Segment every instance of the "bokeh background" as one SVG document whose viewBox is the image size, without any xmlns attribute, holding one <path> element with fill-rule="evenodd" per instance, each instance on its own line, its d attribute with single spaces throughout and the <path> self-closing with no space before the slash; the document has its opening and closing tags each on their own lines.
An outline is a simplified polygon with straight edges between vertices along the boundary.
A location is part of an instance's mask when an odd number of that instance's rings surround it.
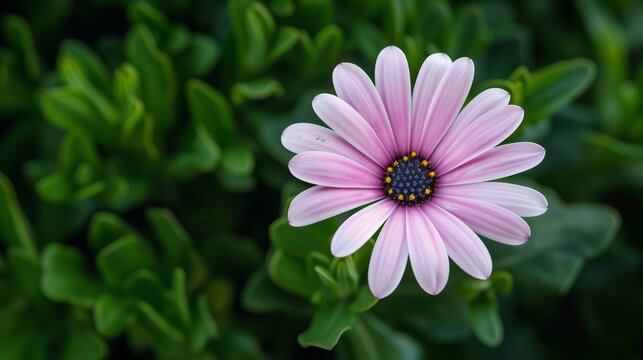
<svg viewBox="0 0 643 360">
<path fill-rule="evenodd" d="M 321 358 L 325 359 L 518 358 L 635 358 L 643 355 L 643 287 L 641 266 L 643 197 L 643 2 L 634 0 L 520 1 L 373 0 L 196 0 L 138 1 L 116 0 L 6 0 L 1 2 L 0 69 L 0 359 L 264 359 Z M 365 271 L 372 242 L 350 258 L 332 259 L 328 241 L 341 218 L 294 230 L 282 218 L 290 198 L 306 187 L 288 174 L 286 164 L 291 155 L 280 144 L 280 132 L 293 122 L 319 122 L 310 107 L 313 95 L 331 91 L 331 69 L 342 61 L 355 62 L 371 74 L 378 51 L 393 43 L 407 53 L 413 78 L 427 54 L 438 52 L 475 59 L 474 94 L 488 87 L 503 87 L 525 111 L 525 120 L 511 140 L 532 140 L 545 146 L 548 155 L 538 168 L 507 181 L 529 184 L 543 191 L 551 204 L 547 214 L 530 220 L 533 238 L 521 247 L 498 246 L 488 241 L 495 269 L 489 281 L 472 280 L 453 267 L 448 288 L 436 298 L 423 293 L 409 273 L 392 297 L 376 302 L 366 288 Z"/>
</svg>

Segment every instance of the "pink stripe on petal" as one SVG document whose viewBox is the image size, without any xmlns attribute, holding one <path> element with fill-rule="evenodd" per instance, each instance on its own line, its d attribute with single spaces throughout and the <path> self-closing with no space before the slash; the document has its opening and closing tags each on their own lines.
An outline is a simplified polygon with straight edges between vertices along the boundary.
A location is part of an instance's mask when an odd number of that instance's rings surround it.
<svg viewBox="0 0 643 360">
<path fill-rule="evenodd" d="M 287 127 L 282 134 L 281 140 L 284 147 L 294 153 L 300 153 L 308 151 L 324 151 L 342 156 L 356 161 L 374 171 L 380 171 L 381 167 L 347 142 L 332 130 L 318 125 L 306 123 L 297 123 Z"/>
<path fill-rule="evenodd" d="M 389 217 L 398 204 L 388 198 L 368 206 L 349 217 L 338 229 L 334 235 L 331 242 L 331 253 L 336 257 L 344 257 L 352 254 L 363 246 L 375 233 Z"/>
<path fill-rule="evenodd" d="M 531 234 L 528 224 L 520 217 L 514 213 L 497 205 L 468 198 L 445 195 L 441 193 L 437 194 L 431 199 L 436 205 L 448 211 L 457 217 L 478 234 L 495 241 L 510 245 L 520 245 L 526 242 L 529 238 Z"/>
<path fill-rule="evenodd" d="M 472 230 L 456 217 L 433 203 L 429 202 L 420 207 L 428 218 L 432 221 L 439 233 L 447 250 L 448 255 L 460 268 L 473 277 L 480 279 L 484 279 L 488 278 L 492 270 L 492 263 L 490 255 L 487 249 L 481 240 Z"/>
<path fill-rule="evenodd" d="M 324 220 L 366 204 L 383 198 L 384 195 L 381 189 L 357 189 L 335 188 L 316 186 L 302 192 L 295 197 L 290 204 L 288 211 L 288 221 L 291 226 L 298 227 L 309 225 Z"/>
<path fill-rule="evenodd" d="M 429 56 L 423 63 L 414 86 L 412 97 L 412 103 L 411 142 L 411 147 L 416 150 L 419 143 L 430 106 L 433 99 L 442 79 L 452 64 L 452 62 L 448 55 L 441 53 L 437 53 Z"/>
<path fill-rule="evenodd" d="M 440 186 L 439 195 L 450 195 L 464 197 L 487 202 L 497 205 L 513 212 L 519 216 L 524 217 L 538 216 L 546 212 L 548 205 L 546 198 L 539 192 L 531 188 L 514 184 L 498 182 L 483 182 L 471 184 L 446 186 Z"/>
<path fill-rule="evenodd" d="M 377 90 L 368 76 L 363 70 L 354 64 L 347 63 L 343 63 L 336 66 L 333 75 L 333 82 L 337 95 L 355 109 L 367 120 L 386 148 L 389 154 L 394 156 L 397 155 L 397 148 L 386 110 Z"/>
<path fill-rule="evenodd" d="M 406 213 L 404 208 L 397 208 L 391 215 L 384 225 L 376 241 L 370 260 L 368 271 L 368 283 L 372 293 L 376 298 L 381 299 L 391 294 L 399 284 L 403 276 L 406 266 L 408 255 L 406 240 Z"/>
<path fill-rule="evenodd" d="M 380 174 L 374 172 L 354 161 L 336 154 L 318 151 L 309 151 L 294 156 L 288 164 L 291 173 L 300 180 L 317 185 L 332 187 L 347 188 L 376 188 L 381 189 L 383 185 Z"/>
<path fill-rule="evenodd" d="M 443 158 L 447 153 L 447 150 L 460 133 L 480 117 L 493 109 L 505 106 L 509 103 L 510 97 L 509 93 L 502 89 L 492 88 L 484 91 L 471 100 L 459 114 L 453 124 L 434 151 L 431 157 L 432 161 L 436 164 L 440 163 Z"/>
<path fill-rule="evenodd" d="M 438 231 L 433 224 L 418 207 L 407 207 L 406 231 L 409 256 L 414 275 L 423 290 L 432 295 L 436 295 L 442 291 L 446 285 L 449 274 L 449 260 L 446 248 L 442 239 Z"/>
<path fill-rule="evenodd" d="M 454 185 L 475 183 L 494 180 L 506 177 L 520 173 L 530 169 L 539 164 L 543 159 L 545 155 L 545 150 L 538 144 L 527 142 L 518 142 L 499 146 L 490 150 L 449 172 L 441 175 L 440 179 L 441 185 Z"/>
<path fill-rule="evenodd" d="M 398 48 L 390 45 L 381 51 L 376 61 L 375 72 L 376 87 L 385 106 L 392 128 L 398 149 L 398 153 L 409 153 L 409 148 L 411 113 L 411 86 L 409 68 L 407 60 L 403 52 Z"/>
<path fill-rule="evenodd" d="M 476 120 L 462 131 L 447 147 L 445 151 L 445 155 L 441 162 L 434 164 L 440 173 L 445 173 L 492 148 L 504 140 L 515 131 L 520 124 L 522 120 L 524 113 L 523 109 L 514 105 L 508 105 L 503 107 L 497 108 L 488 112 Z"/>
<path fill-rule="evenodd" d="M 354 108 L 338 97 L 328 94 L 319 94 L 313 100 L 312 105 L 314 110 L 321 120 L 325 123 L 349 143 L 381 166 L 385 166 L 390 162 L 392 158 L 387 152 L 379 138 L 373 129 L 368 123 Z"/>
<path fill-rule="evenodd" d="M 423 128 L 421 131 L 420 142 L 412 145 L 418 147 L 418 152 L 424 156 L 430 156 L 433 151 L 446 133 L 462 107 L 471 87 L 474 75 L 474 65 L 472 60 L 468 58 L 458 58 L 450 67 L 442 79 L 440 84 L 431 103 Z"/>
</svg>

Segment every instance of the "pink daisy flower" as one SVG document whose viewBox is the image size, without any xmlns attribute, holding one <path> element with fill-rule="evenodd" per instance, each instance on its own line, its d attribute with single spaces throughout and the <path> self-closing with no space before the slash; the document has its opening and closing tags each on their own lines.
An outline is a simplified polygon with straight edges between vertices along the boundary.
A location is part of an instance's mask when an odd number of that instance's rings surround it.
<svg viewBox="0 0 643 360">
<path fill-rule="evenodd" d="M 402 51 L 393 46 L 383 49 L 376 61 L 374 85 L 364 71 L 354 64 L 342 63 L 333 71 L 333 82 L 337 95 L 321 94 L 314 98 L 312 105 L 315 112 L 330 129 L 312 124 L 298 123 L 287 128 L 282 135 L 282 145 L 296 154 L 289 163 L 290 172 L 301 180 L 316 185 L 295 197 L 290 205 L 287 218 L 292 226 L 305 226 L 370 203 L 350 217 L 338 228 L 332 239 L 330 252 L 337 257 L 349 256 L 360 248 L 380 229 L 369 264 L 368 281 L 373 295 L 380 299 L 392 293 L 402 278 L 408 258 L 417 281 L 426 292 L 436 295 L 444 289 L 449 275 L 449 258 L 473 278 L 486 279 L 491 275 L 492 262 L 489 252 L 477 234 L 508 245 L 520 245 L 530 238 L 530 227 L 521 217 L 536 216 L 545 212 L 548 205 L 543 195 L 528 187 L 493 181 L 528 170 L 541 162 L 546 151 L 540 146 L 526 141 L 497 146 L 514 132 L 523 120 L 523 109 L 509 103 L 509 93 L 500 89 L 488 89 L 474 98 L 461 110 L 473 82 L 474 64 L 470 58 L 462 58 L 452 61 L 446 54 L 432 54 L 423 63 L 412 93 L 408 63 Z"/>
</svg>

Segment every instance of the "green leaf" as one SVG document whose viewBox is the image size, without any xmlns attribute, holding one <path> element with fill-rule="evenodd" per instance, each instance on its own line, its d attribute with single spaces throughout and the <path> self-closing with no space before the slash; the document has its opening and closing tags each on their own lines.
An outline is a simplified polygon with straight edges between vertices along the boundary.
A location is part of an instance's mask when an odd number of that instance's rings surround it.
<svg viewBox="0 0 643 360">
<path fill-rule="evenodd" d="M 471 305 L 469 312 L 469 321 L 473 334 L 484 344 L 491 347 L 495 347 L 501 344 L 503 339 L 503 329 L 502 322 L 498 313 L 497 307 L 493 302 L 486 300 L 474 301 Z"/>
<path fill-rule="evenodd" d="M 88 235 L 88 242 L 92 249 L 97 252 L 113 242 L 127 235 L 135 235 L 137 231 L 133 228 L 121 218 L 114 214 L 106 212 L 98 212 L 92 217 L 89 228 Z"/>
<path fill-rule="evenodd" d="M 16 245 L 31 253 L 36 254 L 36 249 L 34 243 L 33 234 L 29 224 L 17 201 L 14 189 L 9 179 L 0 171 L 0 240 L 2 240 L 8 245 Z"/>
<path fill-rule="evenodd" d="M 60 50 L 60 57 L 72 59 L 76 62 L 89 82 L 104 94 L 109 94 L 111 90 L 110 83 L 110 76 L 107 68 L 98 55 L 83 43 L 75 40 L 65 40 L 62 44 Z"/>
<path fill-rule="evenodd" d="M 357 320 L 357 316 L 348 310 L 347 304 L 339 303 L 322 306 L 318 308 L 315 313 L 309 328 L 298 336 L 298 341 L 301 346 L 306 347 L 313 346 L 322 348 L 328 350 L 332 349 L 337 343 L 342 334 L 353 326 Z"/>
<path fill-rule="evenodd" d="M 284 90 L 279 81 L 271 77 L 267 77 L 241 83 L 237 83 L 233 85 L 230 91 L 230 98 L 234 104 L 239 105 L 243 103 L 247 100 L 262 100 L 274 96 L 283 96 Z"/>
<path fill-rule="evenodd" d="M 70 183 L 70 179 L 61 172 L 55 172 L 39 180 L 36 185 L 36 189 L 40 197 L 47 202 L 58 204 L 67 201 L 71 196 L 73 191 L 72 186 Z"/>
<path fill-rule="evenodd" d="M 191 337 L 191 349 L 195 352 L 201 352 L 210 340 L 217 338 L 219 335 L 219 329 L 209 309 L 206 295 L 202 294 L 197 298 L 195 314 L 194 315 L 195 320 L 194 325 L 192 328 Z"/>
<path fill-rule="evenodd" d="M 590 60 L 584 59 L 573 59 L 550 65 L 532 74 L 528 82 L 523 105 L 525 109 L 526 123 L 533 123 L 550 116 L 569 104 L 583 93 L 591 84 L 595 76 L 595 66 Z"/>
<path fill-rule="evenodd" d="M 152 259 L 148 249 L 138 237 L 134 235 L 127 235 L 104 247 L 98 254 L 96 260 L 97 266 L 102 276 L 108 284 L 114 285 L 118 285 L 129 275 L 133 272 L 140 269 L 150 269 L 152 266 Z"/>
<path fill-rule="evenodd" d="M 376 297 L 375 298 L 367 285 L 360 287 L 354 300 L 350 303 L 349 310 L 356 313 L 359 313 L 367 311 L 375 305 L 379 301 Z"/>
<path fill-rule="evenodd" d="M 328 25 L 316 34 L 314 41 L 314 54 L 313 65 L 317 71 L 319 71 L 335 64 L 340 56 L 344 42 L 344 35 L 341 29 L 335 25 Z"/>
<path fill-rule="evenodd" d="M 185 273 L 183 269 L 177 267 L 174 270 L 172 280 L 172 285 L 173 301 L 180 319 L 184 327 L 187 328 L 191 325 L 191 316 L 189 307 L 188 302 L 186 287 L 186 277 Z"/>
<path fill-rule="evenodd" d="M 169 128 L 174 117 L 176 94 L 177 90 L 173 64 L 169 56 L 158 49 L 155 39 L 147 27 L 140 25 L 136 25 L 129 32 L 125 41 L 125 48 L 127 59 L 139 72 L 141 84 L 141 98 L 147 110 L 152 114 L 160 129 L 165 130 Z"/>
<path fill-rule="evenodd" d="M 108 94 L 100 90 L 101 84 L 93 84 L 91 78 L 91 74 L 85 73 L 81 63 L 71 56 L 65 56 L 63 53 L 58 60 L 58 70 L 60 75 L 66 84 L 84 94 L 101 116 L 104 121 L 110 124 L 118 123 L 119 115 L 115 106 Z"/>
<path fill-rule="evenodd" d="M 310 281 L 304 264 L 296 259 L 286 254 L 280 250 L 276 250 L 270 257 L 268 264 L 268 273 L 272 281 L 281 288 L 299 296 L 308 297 L 316 290 L 316 283 Z"/>
<path fill-rule="evenodd" d="M 34 80 L 38 79 L 42 73 L 42 69 L 40 65 L 32 33 L 28 23 L 22 18 L 16 15 L 8 15 L 3 19 L 4 31 L 5 35 L 8 42 L 20 50 L 25 69 L 30 78 Z"/>
<path fill-rule="evenodd" d="M 330 254 L 330 240 L 336 228 L 336 222 L 328 221 L 318 223 L 304 227 L 294 227 L 290 226 L 284 217 L 273 222 L 269 230 L 270 238 L 274 246 L 282 251 L 286 254 L 295 258 L 303 260 L 312 252 L 317 252 L 323 254 Z"/>
<path fill-rule="evenodd" d="M 104 143 L 108 143 L 116 137 L 115 129 L 102 120 L 92 105 L 80 91 L 67 87 L 62 88 L 55 88 L 45 91 L 41 98 L 41 109 L 46 117 L 52 124 L 66 130 L 79 131 L 84 131 L 90 134 L 96 139 Z"/>
<path fill-rule="evenodd" d="M 156 235 L 160 242 L 164 259 L 163 263 L 172 269 L 178 266 L 185 267 L 188 262 L 191 241 L 190 237 L 172 212 L 168 209 L 154 208 L 150 208 L 146 210 L 146 215 Z"/>
<path fill-rule="evenodd" d="M 480 6 L 472 5 L 463 8 L 458 15 L 455 23 L 451 28 L 447 48 L 450 55 L 456 57 L 468 56 L 470 57 L 474 56 L 482 45 L 486 34 L 485 14 Z"/>
<path fill-rule="evenodd" d="M 171 324 L 149 304 L 141 301 L 138 306 L 143 318 L 154 333 L 162 339 L 165 339 L 175 343 L 179 343 L 184 340 L 184 334 Z"/>
<path fill-rule="evenodd" d="M 39 259 L 28 249 L 14 246 L 9 248 L 8 252 L 7 263 L 18 286 L 31 300 L 38 300 L 42 298 L 39 285 L 40 273 Z"/>
<path fill-rule="evenodd" d="M 195 124 L 199 124 L 205 128 L 215 142 L 224 145 L 228 144 L 232 141 L 231 137 L 235 135 L 236 127 L 232 115 L 232 111 L 228 102 L 223 95 L 209 85 L 197 79 L 191 79 L 186 86 L 186 95 L 190 112 L 191 119 Z"/>
<path fill-rule="evenodd" d="M 582 203 L 568 205 L 563 203 L 555 193 L 546 190 L 545 194 L 550 204 L 547 212 L 543 215 L 528 220 L 532 233 L 532 238 L 526 243 L 518 247 L 501 246 L 491 242 L 487 243 L 493 255 L 495 268 L 509 271 L 515 279 L 517 290 L 540 294 L 550 293 L 557 294 L 564 294 L 570 289 L 585 263 L 605 250 L 613 240 L 620 225 L 620 218 L 617 212 L 608 206 Z"/>
<path fill-rule="evenodd" d="M 107 357 L 109 349 L 107 345 L 103 339 L 97 336 L 94 332 L 82 327 L 78 325 L 72 325 L 62 345 L 62 354 L 59 358 L 73 360 L 87 360 L 102 359 Z"/>
<path fill-rule="evenodd" d="M 150 304 L 154 307 L 161 307 L 164 302 L 164 298 L 165 290 L 158 275 L 155 273 L 147 269 L 141 269 L 135 271 L 124 280 L 121 288 L 132 297 L 146 302 Z"/>
<path fill-rule="evenodd" d="M 423 359 L 422 348 L 418 342 L 409 336 L 391 329 L 387 324 L 371 314 L 364 313 L 352 327 L 351 331 L 347 332 L 345 339 L 337 345 L 338 359 L 372 360 L 401 359 L 410 360 Z"/>
<path fill-rule="evenodd" d="M 246 284 L 241 297 L 242 306 L 254 312 L 267 313 L 276 311 L 278 312 L 300 314 L 300 315 L 307 314 L 310 309 L 310 304 L 306 301 L 298 297 L 288 293 L 275 286 L 271 281 L 265 269 L 260 269 L 252 275 Z"/>
<path fill-rule="evenodd" d="M 273 47 L 268 56 L 268 61 L 272 63 L 276 62 L 296 45 L 300 38 L 300 31 L 296 28 L 288 26 L 285 26 L 280 28 L 277 34 Z"/>
<path fill-rule="evenodd" d="M 132 299 L 122 296 L 105 293 L 98 297 L 93 307 L 94 319 L 98 332 L 102 335 L 111 338 L 120 334 L 132 325 L 136 320 L 137 311 L 136 302 Z"/>
<path fill-rule="evenodd" d="M 184 78 L 197 77 L 202 77 L 206 75 L 213 69 L 219 58 L 221 52 L 219 44 L 211 37 L 201 34 L 193 34 L 188 48 L 176 56 L 177 69 L 177 73 L 181 74 Z"/>
<path fill-rule="evenodd" d="M 93 277 L 88 272 L 86 263 L 82 254 L 75 248 L 58 244 L 50 244 L 43 250 L 43 254 L 41 262 L 42 270 L 42 276 L 40 280 L 40 285 L 43 293 L 49 298 L 56 301 L 65 302 L 82 307 L 90 307 L 93 303 L 101 290 L 101 284 Z"/>
<path fill-rule="evenodd" d="M 164 14 L 145 1 L 133 1 L 127 8 L 127 17 L 132 24 L 145 24 L 151 29 L 162 33 L 168 31 L 170 25 Z"/>
<path fill-rule="evenodd" d="M 255 161 L 254 154 L 249 148 L 241 146 L 231 146 L 224 150 L 222 158 L 222 170 L 227 172 L 232 175 L 241 177 L 250 175 L 254 171 Z"/>
</svg>

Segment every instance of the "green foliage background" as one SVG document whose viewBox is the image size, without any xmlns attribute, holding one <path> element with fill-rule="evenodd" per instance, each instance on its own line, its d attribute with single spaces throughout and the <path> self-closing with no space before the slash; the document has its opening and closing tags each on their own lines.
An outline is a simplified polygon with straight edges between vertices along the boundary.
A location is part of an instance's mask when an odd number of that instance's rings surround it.
<svg viewBox="0 0 643 360">
<path fill-rule="evenodd" d="M 605 357 L 632 358 L 642 353 L 643 294 L 640 220 L 643 214 L 643 3 L 633 0 L 522 1 L 368 0 L 236 0 L 222 1 L 34 0 L 2 3 L 0 58 L 0 359 L 92 359 L 117 358 L 204 359 L 321 358 L 358 359 Z M 289 228 L 283 216 L 290 198 L 307 186 L 294 180 L 285 166 L 291 155 L 280 145 L 280 131 L 293 122 L 318 122 L 310 106 L 314 94 L 331 91 L 331 71 L 341 61 L 355 62 L 371 74 L 378 51 L 393 43 L 407 53 L 413 77 L 428 54 L 440 51 L 455 57 L 470 56 L 476 63 L 475 93 L 489 87 L 505 87 L 525 110 L 525 120 L 512 140 L 536 141 L 548 150 L 543 165 L 510 181 L 537 187 L 546 194 L 551 206 L 545 215 L 529 220 L 534 237 L 520 248 L 489 243 L 495 270 L 489 281 L 475 281 L 453 268 L 448 287 L 436 298 L 422 292 L 409 272 L 397 292 L 378 303 L 369 293 L 364 276 L 373 241 L 348 259 L 332 259 L 328 243 L 342 216 L 304 228 Z"/>
</svg>

